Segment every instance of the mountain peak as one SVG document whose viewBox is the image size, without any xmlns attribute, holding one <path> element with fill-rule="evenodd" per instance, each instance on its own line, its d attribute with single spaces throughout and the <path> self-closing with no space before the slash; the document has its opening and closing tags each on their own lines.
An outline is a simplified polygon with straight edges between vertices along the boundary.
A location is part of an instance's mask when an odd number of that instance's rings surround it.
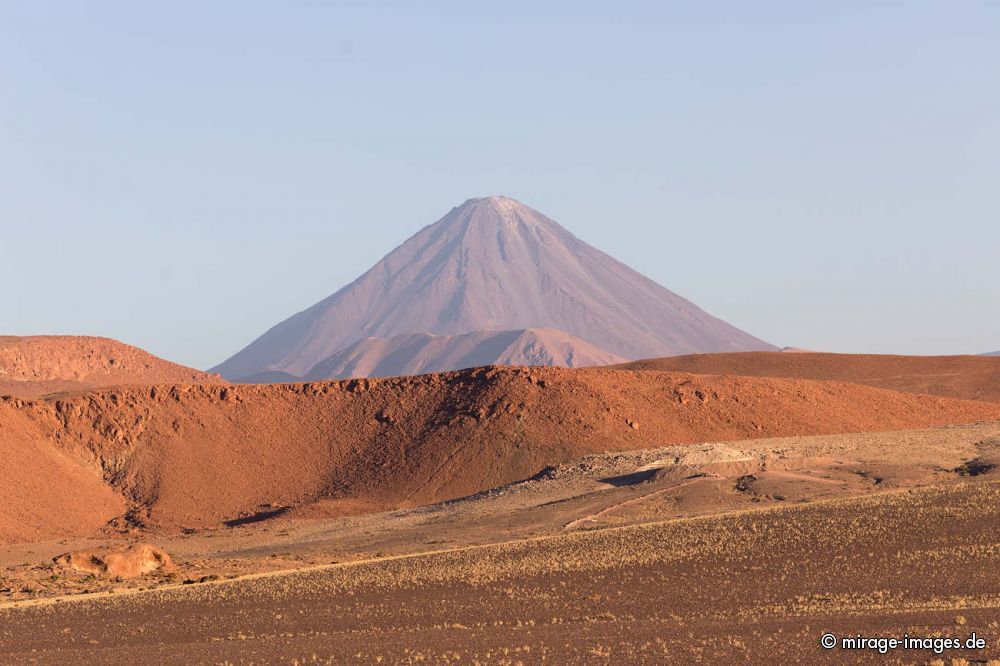
<svg viewBox="0 0 1000 666">
<path fill-rule="evenodd" d="M 434 226 L 450 227 L 454 225 L 469 231 L 473 229 L 490 234 L 495 230 L 503 234 L 519 230 L 523 232 L 542 228 L 567 233 L 559 225 L 536 210 L 513 198 L 501 195 L 495 195 L 468 199 L 459 206 L 454 208 Z"/>
<path fill-rule="evenodd" d="M 492 195 L 492 196 L 468 198 L 464 203 L 457 207 L 459 209 L 481 207 L 483 206 L 503 210 L 517 207 L 528 209 L 526 205 L 510 197 L 503 195 Z"/>
<path fill-rule="evenodd" d="M 459 213 L 494 212 L 502 215 L 515 213 L 524 215 L 541 216 L 538 212 L 517 200 L 503 195 L 495 195 L 486 197 L 471 198 L 452 210 Z"/>
</svg>

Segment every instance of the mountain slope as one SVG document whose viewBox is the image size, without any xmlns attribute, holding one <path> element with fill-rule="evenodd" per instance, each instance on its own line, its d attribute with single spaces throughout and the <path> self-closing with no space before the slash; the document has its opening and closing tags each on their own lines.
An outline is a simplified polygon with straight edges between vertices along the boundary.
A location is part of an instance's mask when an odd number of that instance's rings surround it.
<svg viewBox="0 0 1000 666">
<path fill-rule="evenodd" d="M 309 380 L 412 375 L 491 365 L 580 367 L 606 365 L 624 362 L 623 358 L 607 353 L 588 343 L 555 329 L 526 329 L 509 331 L 485 331 L 452 336 L 439 336 L 428 334 L 410 334 L 387 339 L 366 338 L 351 345 L 314 366 L 305 376 Z"/>
<path fill-rule="evenodd" d="M 475 332 L 551 327 L 583 340 L 611 354 L 630 359 L 697 352 L 776 349 L 770 345 L 718 319 L 577 238 L 549 218 L 507 197 L 471 199 L 404 243 L 357 280 L 326 299 L 280 323 L 214 370 L 233 380 L 263 372 L 278 371 L 300 376 L 321 361 L 363 338 L 388 338 L 415 333 L 458 335 Z"/>
<path fill-rule="evenodd" d="M 82 336 L 34 336 L 26 337 L 4 336 L 0 338 L 0 394 L 28 397 L 63 391 L 129 384 L 172 383 L 221 383 L 220 377 L 179 365 L 154 356 L 143 350 L 109 338 Z"/>
<path fill-rule="evenodd" d="M 945 397 L 1000 402 L 1000 358 L 983 356 L 929 356 L 861 355 L 824 353 L 790 354 L 756 352 L 681 356 L 639 361 L 619 366 L 625 369 L 768 377 L 846 381 L 899 391 L 937 395 Z"/>
<path fill-rule="evenodd" d="M 542 468 L 592 453 L 648 448 L 654 446 L 778 436 L 906 429 L 1000 418 L 1000 405 L 894 392 L 853 384 L 782 379 L 714 376 L 588 368 L 490 368 L 414 377 L 277 385 L 123 387 L 29 401 L 0 397 L 0 423 L 9 424 L 15 435 L 0 438 L 0 452 L 14 506 L 0 506 L 0 540 L 43 535 L 88 534 L 122 508 L 99 485 L 107 482 L 129 503 L 129 520 L 169 529 L 218 525 L 229 520 L 321 500 L 342 501 L 342 506 L 414 506 L 466 495 L 535 475 Z M 38 469 L 39 451 L 63 463 L 75 476 L 59 475 L 55 462 Z M 66 521 L 73 511 L 86 513 L 72 526 Z M 88 473 L 94 481 L 88 485 L 75 478 Z"/>
</svg>

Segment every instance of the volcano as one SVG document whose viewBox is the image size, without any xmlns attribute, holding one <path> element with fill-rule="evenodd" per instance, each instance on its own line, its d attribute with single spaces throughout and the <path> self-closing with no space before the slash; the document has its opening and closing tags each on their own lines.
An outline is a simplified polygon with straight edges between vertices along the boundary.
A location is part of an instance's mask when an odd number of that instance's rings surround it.
<svg viewBox="0 0 1000 666">
<path fill-rule="evenodd" d="M 400 345 L 399 336 L 453 336 L 459 344 L 469 345 L 469 334 L 549 328 L 561 332 L 561 342 L 579 340 L 586 346 L 578 350 L 533 350 L 532 356 L 550 364 L 570 364 L 566 359 L 626 358 L 635 359 L 695 353 L 776 350 L 773 346 L 717 318 L 576 237 L 548 217 L 506 196 L 470 199 L 399 246 L 358 279 L 314 305 L 275 326 L 213 370 L 234 381 L 265 377 L 295 378 L 318 374 L 329 376 L 332 365 L 342 371 L 344 364 L 332 359 L 363 340 L 367 348 L 394 350 L 391 367 L 421 366 L 399 356 L 407 349 L 425 350 L 425 345 Z M 461 359 L 469 355 L 435 349 L 435 357 Z M 489 359 L 478 353 L 475 360 L 502 363 L 503 358 Z M 386 363 L 370 362 L 361 365 L 386 367 Z M 434 370 L 459 369 L 434 364 Z"/>
</svg>

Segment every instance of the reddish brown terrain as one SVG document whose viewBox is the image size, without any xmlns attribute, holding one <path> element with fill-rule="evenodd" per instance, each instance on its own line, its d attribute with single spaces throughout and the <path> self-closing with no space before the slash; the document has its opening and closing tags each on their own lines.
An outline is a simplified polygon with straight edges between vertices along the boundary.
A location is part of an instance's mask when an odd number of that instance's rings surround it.
<svg viewBox="0 0 1000 666">
<path fill-rule="evenodd" d="M 36 396 L 59 392 L 120 385 L 167 383 L 223 383 L 221 377 L 182 366 L 154 356 L 138 348 L 107 338 L 83 336 L 32 336 L 28 337 L 0 336 L 0 395 Z"/>
<path fill-rule="evenodd" d="M 629 369 L 488 367 L 424 376 L 273 385 L 175 384 L 121 386 L 30 398 L 0 398 L 0 663 L 122 663 L 142 659 L 159 663 L 766 663 L 934 663 L 939 658 L 987 661 L 1000 656 L 1000 591 L 996 551 L 1000 481 L 1000 404 L 904 392 L 846 382 Z M 828 630 L 841 635 L 985 637 L 984 649 L 880 653 L 820 649 L 819 637 Z"/>
<path fill-rule="evenodd" d="M 126 525 L 174 529 L 214 526 L 323 500 L 330 512 L 357 512 L 357 506 L 412 506 L 466 495 L 531 476 L 544 467 L 590 453 L 664 445 L 761 437 L 902 429 L 1000 418 L 1000 405 L 891 392 L 859 385 L 767 378 L 719 377 L 619 369 L 491 368 L 416 377 L 282 385 L 124 387 L 30 401 L 6 398 L 0 404 L 0 421 L 6 425 L 3 459 L 10 469 L 5 486 L 10 501 L 0 506 L 0 540 L 11 541 L 31 536 L 85 535 L 114 518 Z M 56 470 L 71 469 L 73 476 L 60 483 Z"/>
<path fill-rule="evenodd" d="M 790 378 L 850 382 L 899 391 L 973 400 L 1000 402 L 1000 357 L 985 356 L 915 356 L 808 353 L 741 352 L 720 354 L 701 354 L 644 360 L 618 366 L 625 369 L 685 372 L 703 374 Z"/>
</svg>

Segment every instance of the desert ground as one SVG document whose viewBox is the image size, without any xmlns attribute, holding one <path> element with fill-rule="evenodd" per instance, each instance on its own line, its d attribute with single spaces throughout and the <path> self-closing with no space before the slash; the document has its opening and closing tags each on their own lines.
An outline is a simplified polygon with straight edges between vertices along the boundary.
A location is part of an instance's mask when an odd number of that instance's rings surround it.
<svg viewBox="0 0 1000 666">
<path fill-rule="evenodd" d="M 317 519 L 323 507 L 310 507 L 234 527 L 192 531 L 156 539 L 178 562 L 174 571 L 123 581 L 60 569 L 50 559 L 63 551 L 120 548 L 121 539 L 69 540 L 7 546 L 2 555 L 6 601 L 0 609 L 2 657 L 11 663 L 120 663 L 138 648 L 153 661 L 168 663 L 411 663 L 524 663 L 582 661 L 601 663 L 688 663 L 702 659 L 746 664 L 765 654 L 786 663 L 934 663 L 933 651 L 900 651 L 887 655 L 822 650 L 818 642 L 822 633 L 965 637 L 974 631 L 989 641 L 984 651 L 948 651 L 945 657 L 981 660 L 1000 657 L 1000 588 L 997 576 L 1000 422 L 884 433 L 755 439 L 591 455 L 543 470 L 536 477 L 457 500 L 390 512 Z"/>
<path fill-rule="evenodd" d="M 266 386 L 207 383 L 116 386 L 0 400 L 6 466 L 0 522 L 0 663 L 155 663 L 847 663 L 958 664 L 1000 660 L 1000 403 L 865 385 L 857 381 L 692 373 L 648 367 L 641 369 L 485 368 L 426 376 Z M 886 650 L 823 649 L 819 639 L 829 632 L 838 637 L 926 637 L 928 647 Z M 943 639 L 967 639 L 976 634 L 983 647 L 943 647 Z M 158 558 L 122 558 L 145 543 Z M 992 382 L 986 372 L 964 383 Z"/>
</svg>

